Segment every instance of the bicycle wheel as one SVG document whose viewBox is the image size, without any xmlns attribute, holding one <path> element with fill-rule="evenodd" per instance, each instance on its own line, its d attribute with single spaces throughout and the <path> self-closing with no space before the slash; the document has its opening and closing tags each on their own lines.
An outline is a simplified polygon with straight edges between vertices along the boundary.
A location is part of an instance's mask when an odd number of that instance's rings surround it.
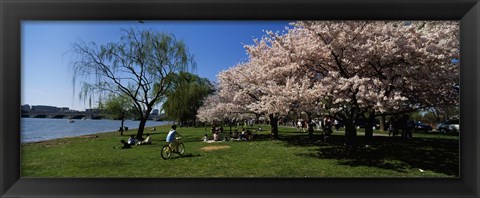
<svg viewBox="0 0 480 198">
<path fill-rule="evenodd" d="M 168 145 L 166 145 L 162 148 L 161 153 L 161 157 L 166 160 L 167 159 L 171 156 L 171 151 L 172 153 L 170 146 Z"/>
<path fill-rule="evenodd" d="M 183 155 L 185 150 L 185 147 L 183 143 L 179 143 L 177 146 L 177 152 L 179 155 Z"/>
</svg>

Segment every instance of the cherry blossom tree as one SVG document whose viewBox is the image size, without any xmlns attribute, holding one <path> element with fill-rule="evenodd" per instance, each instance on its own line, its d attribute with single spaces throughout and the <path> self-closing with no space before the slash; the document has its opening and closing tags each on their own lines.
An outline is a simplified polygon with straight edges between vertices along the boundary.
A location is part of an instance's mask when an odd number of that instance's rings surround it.
<svg viewBox="0 0 480 198">
<path fill-rule="evenodd" d="M 459 57 L 458 22 L 413 22 L 409 23 L 401 22 L 364 22 L 360 21 L 342 22 L 332 22 L 316 21 L 314 22 L 297 22 L 298 31 L 308 32 L 311 36 L 303 36 L 298 39 L 310 44 L 298 50 L 292 50 L 292 54 L 303 54 L 304 69 L 323 75 L 318 86 L 319 94 L 324 100 L 330 112 L 337 118 L 345 122 L 346 126 L 346 140 L 348 145 L 355 145 L 355 121 L 366 114 L 373 118 L 379 113 L 401 113 L 429 107 L 446 102 L 455 103 L 459 101 L 451 97 L 455 91 L 451 87 L 458 79 L 458 65 L 453 65 L 451 60 Z"/>
<path fill-rule="evenodd" d="M 313 89 L 313 81 L 311 79 L 315 77 L 299 69 L 298 61 L 291 58 L 291 51 L 284 47 L 284 42 L 271 32 L 267 32 L 269 36 L 266 36 L 260 40 L 255 40 L 255 45 L 245 46 L 249 55 L 249 61 L 238 65 L 224 72 L 220 73 L 219 78 L 219 82 L 220 94 L 224 94 L 225 97 L 233 97 L 233 102 L 245 107 L 250 111 L 260 115 L 268 116 L 271 127 L 271 133 L 273 138 L 278 138 L 278 120 L 292 112 L 298 113 L 305 112 L 310 115 L 314 112 L 318 112 L 322 106 L 319 102 L 320 98 L 316 97 Z"/>
<path fill-rule="evenodd" d="M 245 106 L 252 102 L 253 97 L 243 94 L 245 93 L 241 86 L 239 79 L 242 77 L 239 72 L 242 70 L 240 67 L 235 67 L 221 72 L 217 76 L 219 81 L 215 89 L 218 91 L 213 95 L 209 96 L 205 101 L 203 107 L 198 110 L 197 116 L 201 121 L 210 123 L 221 122 L 234 122 L 247 117 L 245 114 L 252 113 Z"/>
<path fill-rule="evenodd" d="M 222 97 L 218 94 L 214 94 L 207 97 L 204 101 L 203 106 L 199 108 L 197 112 L 197 116 L 198 120 L 205 123 L 209 123 L 213 125 L 217 123 L 228 124 L 230 127 L 230 131 L 232 131 L 231 128 L 234 123 L 240 121 L 238 120 L 250 119 L 253 117 L 251 111 L 250 113 L 247 109 L 240 105 L 233 103 L 230 98 L 226 98 Z"/>
<path fill-rule="evenodd" d="M 446 21 L 420 22 L 346 21 L 300 21 L 293 24 L 294 28 L 288 30 L 286 34 L 269 32 L 254 44 L 245 46 L 249 55 L 249 60 L 219 74 L 219 94 L 225 98 L 230 98 L 231 102 L 256 113 L 269 116 L 273 134 L 277 136 L 276 120 L 292 111 L 304 112 L 310 115 L 321 112 L 327 113 L 346 124 L 346 144 L 353 149 L 356 145 L 356 121 L 366 116 L 371 120 L 378 115 L 401 113 L 432 107 L 438 104 L 458 104 L 458 93 L 450 87 L 458 82 L 458 64 L 453 64 L 451 59 L 459 59 L 458 23 Z"/>
</svg>

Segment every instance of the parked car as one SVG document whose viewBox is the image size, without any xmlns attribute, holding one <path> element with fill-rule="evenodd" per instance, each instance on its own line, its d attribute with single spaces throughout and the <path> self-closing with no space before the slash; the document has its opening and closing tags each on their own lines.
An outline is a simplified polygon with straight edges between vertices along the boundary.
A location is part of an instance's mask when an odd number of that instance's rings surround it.
<svg viewBox="0 0 480 198">
<path fill-rule="evenodd" d="M 443 133 L 459 133 L 459 119 L 453 119 L 455 120 L 450 120 L 440 124 L 437 126 L 437 130 Z"/>
<path fill-rule="evenodd" d="M 430 126 L 423 123 L 419 121 L 416 122 L 414 122 L 414 130 L 417 131 L 428 132 L 434 129 Z"/>
</svg>

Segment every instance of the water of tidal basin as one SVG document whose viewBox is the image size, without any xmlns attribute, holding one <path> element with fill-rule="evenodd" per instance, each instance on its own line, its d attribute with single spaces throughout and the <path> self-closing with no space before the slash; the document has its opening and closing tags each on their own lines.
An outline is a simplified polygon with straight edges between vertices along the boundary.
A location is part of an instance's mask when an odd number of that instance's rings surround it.
<svg viewBox="0 0 480 198">
<path fill-rule="evenodd" d="M 120 120 L 110 120 L 106 119 L 98 120 L 77 120 L 75 119 L 73 123 L 69 123 L 67 119 L 34 118 L 21 118 L 21 143 L 35 142 L 60 138 L 79 136 L 119 130 L 118 129 L 120 125 Z M 163 121 L 152 121 L 148 120 L 145 127 L 148 127 L 168 124 L 171 122 Z M 138 128 L 139 121 L 126 120 L 124 125 L 130 129 Z"/>
</svg>

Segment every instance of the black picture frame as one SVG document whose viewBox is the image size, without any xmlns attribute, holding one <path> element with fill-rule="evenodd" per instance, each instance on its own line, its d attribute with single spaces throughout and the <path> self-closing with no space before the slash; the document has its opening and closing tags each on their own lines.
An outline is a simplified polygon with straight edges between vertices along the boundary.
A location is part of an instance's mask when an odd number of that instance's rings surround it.
<svg viewBox="0 0 480 198">
<path fill-rule="evenodd" d="M 214 196 L 229 197 L 422 197 L 443 197 L 468 198 L 479 197 L 480 193 L 479 123 L 480 47 L 480 5 L 478 0 L 303 0 L 139 0 L 86 0 L 0 0 L 0 62 L 0 197 L 177 197 L 210 197 Z M 460 178 L 326 178 L 322 179 L 278 178 L 167 178 L 20 178 L 20 74 L 21 70 L 20 25 L 22 20 L 154 20 L 162 20 L 357 20 L 459 20 L 461 24 L 461 96 Z"/>
</svg>

